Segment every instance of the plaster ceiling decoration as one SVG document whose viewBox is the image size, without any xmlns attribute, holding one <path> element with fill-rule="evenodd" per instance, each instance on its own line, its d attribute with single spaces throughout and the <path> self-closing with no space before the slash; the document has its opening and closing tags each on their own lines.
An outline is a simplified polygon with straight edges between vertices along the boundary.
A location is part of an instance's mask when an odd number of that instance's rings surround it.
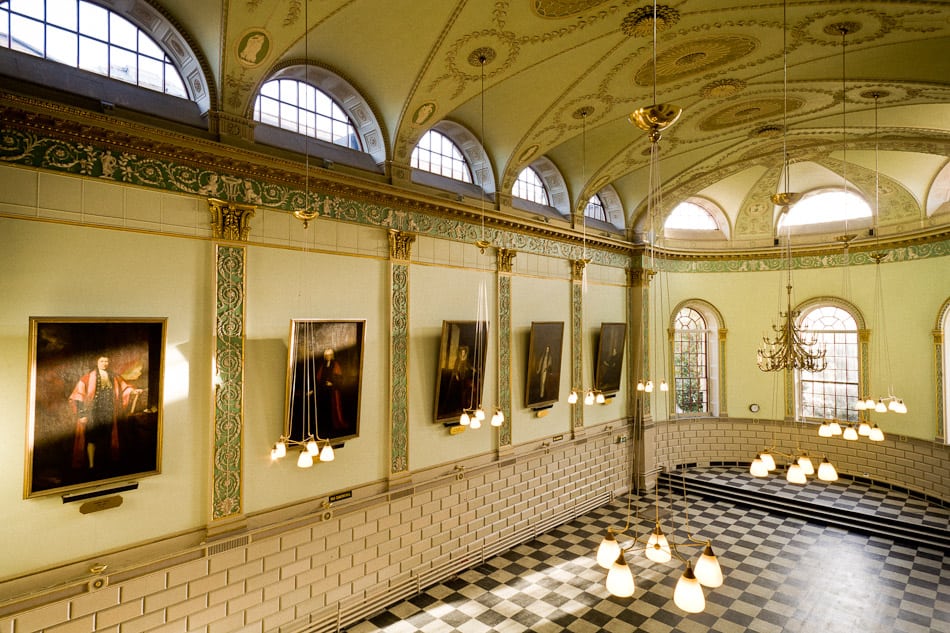
<svg viewBox="0 0 950 633">
<path fill-rule="evenodd" d="M 411 150 L 424 132 L 441 123 L 463 127 L 484 143 L 502 201 L 523 166 L 545 158 L 562 176 L 569 209 L 578 209 L 584 198 L 608 185 L 627 222 L 617 239 L 636 242 L 648 184 L 648 138 L 627 120 L 632 110 L 655 103 L 675 103 L 684 109 L 679 121 L 662 135 L 663 210 L 692 195 L 720 204 L 736 242 L 704 243 L 698 248 L 723 249 L 772 244 L 774 210 L 768 198 L 779 189 L 782 135 L 786 132 L 793 175 L 807 163 L 857 175 L 873 144 L 873 112 L 877 101 L 881 131 L 881 182 L 900 199 L 890 214 L 889 231 L 925 232 L 917 218 L 927 219 L 928 237 L 950 229 L 950 213 L 926 211 L 950 207 L 948 187 L 934 185 L 950 155 L 950 3 L 933 0 L 787 0 L 787 121 L 783 121 L 783 3 L 754 0 L 681 0 L 656 6 L 656 81 L 653 85 L 653 3 L 649 0 L 391 0 L 125 0 L 103 4 L 129 7 L 144 24 L 159 15 L 179 28 L 181 39 L 165 44 L 174 58 L 195 52 L 185 82 L 205 93 L 206 115 L 228 132 L 250 117 L 257 92 L 265 80 L 309 54 L 309 64 L 346 81 L 363 99 L 352 115 L 361 127 L 373 118 L 372 158 L 380 173 L 347 175 L 405 187 Z M 842 98 L 847 108 L 848 165 L 842 164 Z M 847 24 L 845 86 L 842 90 L 842 24 Z M 483 94 L 481 65 L 471 60 L 486 51 Z M 592 111 L 583 122 L 573 115 L 584 107 Z M 243 141 L 254 141 L 254 123 L 250 123 Z M 559 226 L 573 230 L 569 216 Z"/>
</svg>

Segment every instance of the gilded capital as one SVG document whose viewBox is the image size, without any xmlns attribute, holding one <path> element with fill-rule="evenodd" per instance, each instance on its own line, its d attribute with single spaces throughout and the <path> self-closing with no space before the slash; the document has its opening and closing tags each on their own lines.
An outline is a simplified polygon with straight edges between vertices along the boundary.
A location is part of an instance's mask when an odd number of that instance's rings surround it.
<svg viewBox="0 0 950 633">
<path fill-rule="evenodd" d="M 411 245 L 415 239 L 415 235 L 411 233 L 403 232 L 396 230 L 389 230 L 389 251 L 390 259 L 395 260 L 408 261 L 411 257 Z"/>
<path fill-rule="evenodd" d="M 250 230 L 250 219 L 255 213 L 256 207 L 252 205 L 243 205 L 209 197 L 209 208 L 211 215 L 212 233 L 214 238 L 235 241 L 247 241 Z"/>
<path fill-rule="evenodd" d="M 629 277 L 629 286 L 648 286 L 650 282 L 655 275 L 657 271 L 653 269 L 636 269 L 628 269 Z"/>
<path fill-rule="evenodd" d="M 497 267 L 499 272 L 510 273 L 512 272 L 513 265 L 513 261 L 517 254 L 516 250 L 504 248 L 497 248 Z"/>
<path fill-rule="evenodd" d="M 582 281 L 586 267 L 590 263 L 591 259 L 577 259 L 575 260 L 571 260 L 572 274 L 572 281 Z"/>
</svg>

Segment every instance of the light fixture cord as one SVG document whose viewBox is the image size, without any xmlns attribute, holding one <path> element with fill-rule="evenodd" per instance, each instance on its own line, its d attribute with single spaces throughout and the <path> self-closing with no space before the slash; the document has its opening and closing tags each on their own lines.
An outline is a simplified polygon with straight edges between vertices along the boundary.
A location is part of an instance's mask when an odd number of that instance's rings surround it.
<svg viewBox="0 0 950 633">
<path fill-rule="evenodd" d="M 654 0 L 653 5 L 653 20 L 652 22 L 653 38 L 652 46 L 653 50 L 653 66 L 652 70 L 653 80 L 653 104 L 657 104 L 657 41 L 657 2 Z"/>
<path fill-rule="evenodd" d="M 483 54 L 479 56 L 480 70 L 480 142 L 482 150 L 485 154 L 485 164 L 483 171 L 490 168 L 490 163 L 487 150 L 485 143 L 485 65 L 487 61 L 487 57 Z M 484 243 L 485 237 L 485 179 L 482 177 L 482 183 L 480 200 L 481 230 L 481 239 Z"/>
<path fill-rule="evenodd" d="M 848 228 L 848 211 L 847 213 L 849 186 L 847 176 L 847 139 L 846 116 L 846 103 L 847 99 L 846 88 L 846 64 L 845 60 L 846 50 L 846 41 L 847 29 L 843 25 L 840 30 L 842 38 L 842 171 L 844 191 L 844 203 L 845 207 L 844 222 L 846 233 Z"/>
<path fill-rule="evenodd" d="M 788 126 L 787 122 L 788 106 L 788 65 L 787 58 L 788 54 L 787 45 L 787 2 L 783 2 L 783 129 L 783 165 L 785 186 L 783 191 L 788 192 L 792 192 L 790 181 L 790 171 L 787 146 L 787 134 Z"/>
</svg>

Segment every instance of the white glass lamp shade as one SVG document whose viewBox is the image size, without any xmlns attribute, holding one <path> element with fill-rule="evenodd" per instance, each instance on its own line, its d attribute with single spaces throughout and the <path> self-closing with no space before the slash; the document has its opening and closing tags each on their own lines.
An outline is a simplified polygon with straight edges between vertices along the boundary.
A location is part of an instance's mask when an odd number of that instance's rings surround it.
<svg viewBox="0 0 950 633">
<path fill-rule="evenodd" d="M 701 585 L 688 562 L 687 563 L 686 569 L 678 581 L 674 590 L 674 604 L 687 613 L 699 613 L 703 611 L 705 607 L 705 600 Z"/>
<path fill-rule="evenodd" d="M 827 458 L 824 458 L 819 466 L 817 473 L 820 480 L 829 482 L 838 480 L 838 475 L 834 466 L 829 462 Z"/>
<path fill-rule="evenodd" d="M 867 409 L 866 403 L 864 399 L 858 399 L 855 405 L 855 410 L 860 411 L 868 410 Z"/>
<path fill-rule="evenodd" d="M 786 475 L 786 479 L 789 483 L 798 484 L 806 484 L 807 479 L 803 470 L 797 463 L 793 463 L 788 468 Z"/>
<path fill-rule="evenodd" d="M 858 439 L 858 433 L 856 429 L 853 424 L 845 428 L 842 436 L 844 440 L 853 441 Z"/>
<path fill-rule="evenodd" d="M 476 418 L 480 421 L 484 421 L 486 416 L 484 411 L 482 407 L 480 405 L 476 410 L 474 416 Z"/>
<path fill-rule="evenodd" d="M 648 540 L 645 550 L 646 557 L 652 561 L 657 562 L 669 562 L 672 556 L 668 541 L 661 529 L 659 523 L 656 523 L 655 528 Z"/>
<path fill-rule="evenodd" d="M 887 406 L 882 399 L 879 399 L 874 407 L 874 411 L 880 413 L 884 413 L 888 412 Z"/>
<path fill-rule="evenodd" d="M 279 458 L 277 454 L 277 450 L 276 447 L 271 449 L 270 454 L 270 458 L 272 462 L 278 460 Z"/>
<path fill-rule="evenodd" d="M 874 410 L 876 405 L 876 404 L 873 398 L 869 397 L 865 400 L 865 409 L 868 410 Z"/>
<path fill-rule="evenodd" d="M 569 404 L 575 404 L 578 400 L 578 396 L 576 391 L 572 390 L 569 395 L 567 400 Z"/>
<path fill-rule="evenodd" d="M 832 437 L 832 432 L 831 427 L 828 421 L 824 421 L 820 426 L 818 430 L 818 435 L 821 437 Z"/>
<path fill-rule="evenodd" d="M 906 414 L 908 410 L 902 399 L 898 399 L 895 407 L 894 412 L 902 414 Z"/>
<path fill-rule="evenodd" d="M 651 394 L 654 390 L 654 385 L 652 381 L 647 381 L 645 387 L 645 391 Z"/>
<path fill-rule="evenodd" d="M 313 456 L 310 452 L 304 449 L 299 452 L 297 463 L 297 466 L 301 468 L 309 468 L 313 466 Z"/>
<path fill-rule="evenodd" d="M 311 456 L 315 456 L 319 454 L 319 448 L 317 442 L 311 437 L 306 444 L 306 450 Z"/>
<path fill-rule="evenodd" d="M 277 458 L 282 458 L 286 456 L 286 443 L 283 441 L 278 441 L 275 445 L 274 451 Z"/>
<path fill-rule="evenodd" d="M 863 436 L 866 437 L 870 434 L 871 428 L 870 424 L 866 421 L 861 421 L 858 427 L 857 431 L 859 436 Z"/>
<path fill-rule="evenodd" d="M 842 428 L 837 420 L 832 420 L 829 424 L 831 431 L 832 436 L 842 435 Z"/>
<path fill-rule="evenodd" d="M 585 395 L 584 402 L 585 405 L 593 405 L 595 400 L 594 394 L 592 390 L 588 390 Z"/>
<path fill-rule="evenodd" d="M 661 381 L 660 386 L 660 391 L 663 392 L 668 392 L 669 390 L 669 386 L 667 382 L 665 381 Z"/>
<path fill-rule="evenodd" d="M 606 580 L 606 587 L 609 593 L 617 597 L 628 597 L 632 596 L 635 590 L 635 586 L 633 574 L 625 560 L 622 549 L 616 559 L 609 569 Z"/>
<path fill-rule="evenodd" d="M 463 411 L 460 417 L 459 421 L 460 425 L 465 426 L 469 426 L 471 422 L 471 418 L 468 412 Z"/>
<path fill-rule="evenodd" d="M 490 422 L 491 426 L 496 427 L 500 427 L 503 423 L 505 418 L 503 413 L 501 409 L 497 409 L 493 415 Z"/>
<path fill-rule="evenodd" d="M 876 425 L 874 425 L 871 430 L 869 436 L 869 440 L 874 441 L 884 441 L 885 437 L 882 430 Z"/>
<path fill-rule="evenodd" d="M 802 455 L 798 458 L 797 462 L 800 467 L 805 475 L 813 475 L 815 471 L 813 463 L 806 453 L 802 453 Z"/>
<path fill-rule="evenodd" d="M 324 462 L 329 462 L 334 460 L 335 456 L 334 451 L 331 445 L 328 443 L 324 445 L 319 454 L 319 461 Z"/>
<path fill-rule="evenodd" d="M 606 535 L 599 545 L 596 556 L 597 563 L 604 569 L 610 569 L 621 553 L 621 549 L 618 542 L 614 536 L 612 531 L 608 530 Z"/>
<path fill-rule="evenodd" d="M 889 411 L 896 412 L 898 407 L 897 401 L 896 399 L 892 399 L 888 402 L 887 407 Z"/>
<path fill-rule="evenodd" d="M 760 456 L 757 456 L 752 462 L 750 466 L 750 474 L 755 477 L 767 477 L 769 472 Z"/>
<path fill-rule="evenodd" d="M 758 455 L 765 465 L 766 469 L 769 471 L 776 470 L 777 466 L 771 453 L 767 449 Z"/>
<path fill-rule="evenodd" d="M 703 586 L 714 588 L 721 586 L 723 583 L 723 575 L 721 567 L 711 547 L 711 543 L 707 543 L 703 553 L 697 561 L 694 571 L 695 576 Z"/>
<path fill-rule="evenodd" d="M 598 404 L 604 404 L 606 401 L 605 395 L 601 392 L 597 392 L 596 396 L 595 397 L 595 402 Z"/>
<path fill-rule="evenodd" d="M 473 429 L 478 429 L 480 428 L 482 423 L 480 419 L 476 416 L 472 416 L 470 420 L 470 428 Z"/>
<path fill-rule="evenodd" d="M 636 386 L 637 391 L 645 391 L 645 384 L 641 381 L 637 383 L 637 388 Z"/>
</svg>

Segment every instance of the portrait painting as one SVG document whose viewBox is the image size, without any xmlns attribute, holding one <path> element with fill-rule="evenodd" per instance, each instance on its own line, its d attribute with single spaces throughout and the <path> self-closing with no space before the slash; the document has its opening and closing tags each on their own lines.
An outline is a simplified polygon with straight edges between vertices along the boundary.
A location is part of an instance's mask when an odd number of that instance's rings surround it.
<svg viewBox="0 0 950 633">
<path fill-rule="evenodd" d="M 487 348 L 488 321 L 443 321 L 435 399 L 435 421 L 448 425 L 458 424 L 463 411 L 475 409 L 481 404 L 484 371 L 485 367 L 485 352 Z"/>
<path fill-rule="evenodd" d="M 600 332 L 596 362 L 595 381 L 595 389 L 605 394 L 616 393 L 620 388 L 624 351 L 626 327 L 626 323 L 602 323 Z"/>
<path fill-rule="evenodd" d="M 555 403 L 559 397 L 564 322 L 532 322 L 529 336 L 528 357 L 525 393 L 525 407 L 530 408 L 542 407 Z"/>
<path fill-rule="evenodd" d="M 327 440 L 336 445 L 359 436 L 359 419 L 365 320 L 328 320 L 294 319 L 291 324 L 288 364 L 286 398 L 285 436 L 294 441 L 304 441 L 310 438 Z"/>
<path fill-rule="evenodd" d="M 100 319 L 31 317 L 30 323 L 29 410 L 24 498 L 66 492 L 159 473 L 161 464 L 163 357 L 166 321 L 162 318 Z"/>
</svg>

